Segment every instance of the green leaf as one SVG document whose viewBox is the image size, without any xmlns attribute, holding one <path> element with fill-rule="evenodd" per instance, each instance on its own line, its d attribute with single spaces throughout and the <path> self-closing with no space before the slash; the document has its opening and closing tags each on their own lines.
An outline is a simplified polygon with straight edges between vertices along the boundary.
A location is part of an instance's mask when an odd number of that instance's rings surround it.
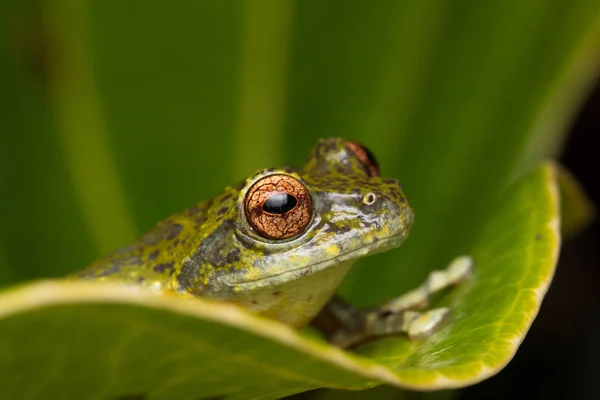
<svg viewBox="0 0 600 400">
<path fill-rule="evenodd" d="M 113 399 L 122 396 L 139 396 L 148 399 L 193 399 L 211 397 L 269 399 L 320 387 L 359 389 L 385 383 L 400 387 L 427 390 L 466 386 L 498 372 L 513 356 L 534 318 L 552 277 L 560 245 L 558 192 L 554 165 L 546 164 L 526 175 L 503 194 L 484 232 L 471 252 L 476 262 L 476 272 L 471 280 L 449 293 L 441 302 L 452 308 L 454 317 L 443 329 L 425 340 L 410 342 L 402 337 L 392 337 L 372 342 L 357 349 L 359 356 L 304 336 L 279 323 L 255 317 L 231 305 L 184 299 L 171 295 L 160 295 L 135 287 L 85 282 L 48 281 L 26 285 L 0 293 L 0 372 L 5 383 L 0 386 L 0 398 L 44 398 L 50 393 L 60 393 L 63 399 Z"/>
</svg>

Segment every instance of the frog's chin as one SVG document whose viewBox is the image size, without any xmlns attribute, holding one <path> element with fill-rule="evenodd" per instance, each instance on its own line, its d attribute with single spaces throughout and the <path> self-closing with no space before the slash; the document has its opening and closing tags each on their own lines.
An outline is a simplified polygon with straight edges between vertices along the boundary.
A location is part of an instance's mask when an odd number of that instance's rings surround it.
<svg viewBox="0 0 600 400">
<path fill-rule="evenodd" d="M 403 242 L 406 237 L 405 235 L 395 235 L 371 243 L 331 258 L 322 260 L 316 263 L 277 273 L 255 279 L 233 282 L 224 281 L 227 286 L 235 288 L 236 291 L 249 291 L 282 284 L 282 282 L 290 282 L 295 281 L 304 277 L 343 263 L 346 265 L 359 258 L 368 255 L 376 254 L 397 247 Z"/>
</svg>

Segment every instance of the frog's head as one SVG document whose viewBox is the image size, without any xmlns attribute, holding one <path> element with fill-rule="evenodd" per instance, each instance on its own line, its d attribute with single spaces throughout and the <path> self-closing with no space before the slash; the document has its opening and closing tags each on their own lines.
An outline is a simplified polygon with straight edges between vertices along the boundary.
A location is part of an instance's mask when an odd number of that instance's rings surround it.
<svg viewBox="0 0 600 400">
<path fill-rule="evenodd" d="M 374 156 L 362 145 L 337 138 L 320 140 L 303 167 L 298 169 L 282 168 L 263 170 L 251 176 L 235 189 L 236 200 L 226 212 L 222 212 L 221 221 L 212 232 L 203 239 L 197 253 L 189 258 L 188 270 L 193 269 L 201 290 L 223 294 L 228 286 L 232 296 L 240 292 L 279 285 L 325 269 L 340 263 L 399 246 L 406 238 L 413 222 L 413 213 L 397 179 L 381 179 Z M 210 207 L 224 211 L 222 203 Z"/>
</svg>

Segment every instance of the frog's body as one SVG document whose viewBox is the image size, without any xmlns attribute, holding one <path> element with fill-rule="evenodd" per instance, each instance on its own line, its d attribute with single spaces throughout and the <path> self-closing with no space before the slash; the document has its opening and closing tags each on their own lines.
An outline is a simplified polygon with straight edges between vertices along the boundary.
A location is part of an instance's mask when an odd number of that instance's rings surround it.
<svg viewBox="0 0 600 400">
<path fill-rule="evenodd" d="M 405 239 L 412 223 L 413 215 L 397 181 L 369 176 L 363 164 L 341 138 L 320 141 L 302 169 L 267 169 L 254 174 L 237 187 L 229 187 L 209 201 L 203 202 L 165 220 L 132 245 L 100 260 L 78 275 L 82 278 L 134 281 L 142 285 L 239 303 L 251 310 L 294 326 L 302 326 L 309 322 L 329 299 L 356 258 L 397 246 Z M 303 184 L 310 196 L 313 211 L 306 226 L 290 238 L 276 239 L 262 237 L 248 222 L 244 208 L 246 195 L 252 186 L 266 177 L 289 176 Z M 364 200 L 367 195 L 375 196 L 373 204 L 367 205 Z"/>
<path fill-rule="evenodd" d="M 328 301 L 356 258 L 398 247 L 407 236 L 413 222 L 413 213 L 397 180 L 379 178 L 377 166 L 371 154 L 360 145 L 337 138 L 321 139 L 302 168 L 265 169 L 251 176 L 236 187 L 228 187 L 220 194 L 167 219 L 148 232 L 137 242 L 98 261 L 75 276 L 83 279 L 128 281 L 160 290 L 210 298 L 237 303 L 256 313 L 273 318 L 295 327 L 306 326 Z"/>
</svg>

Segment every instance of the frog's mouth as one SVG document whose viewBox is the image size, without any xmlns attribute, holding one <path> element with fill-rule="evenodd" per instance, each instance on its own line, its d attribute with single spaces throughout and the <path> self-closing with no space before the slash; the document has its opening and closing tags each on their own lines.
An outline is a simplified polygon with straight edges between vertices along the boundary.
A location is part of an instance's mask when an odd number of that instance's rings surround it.
<svg viewBox="0 0 600 400">
<path fill-rule="evenodd" d="M 373 242 L 334 257 L 322 260 L 312 264 L 254 279 L 233 282 L 228 280 L 224 281 L 225 285 L 233 288 L 237 291 L 247 291 L 260 289 L 284 282 L 291 282 L 306 276 L 316 273 L 334 265 L 343 263 L 350 260 L 353 261 L 366 255 L 370 255 L 380 253 L 399 246 L 405 239 L 407 235 L 399 234 Z"/>
</svg>

